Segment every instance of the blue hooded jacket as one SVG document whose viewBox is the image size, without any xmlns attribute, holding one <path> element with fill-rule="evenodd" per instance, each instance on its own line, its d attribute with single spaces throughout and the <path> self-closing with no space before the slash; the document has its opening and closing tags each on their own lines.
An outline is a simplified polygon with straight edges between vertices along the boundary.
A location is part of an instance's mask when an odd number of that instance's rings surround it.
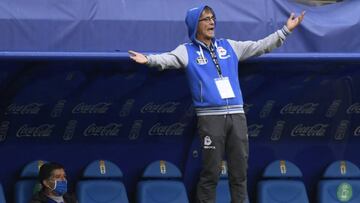
<svg viewBox="0 0 360 203">
<path fill-rule="evenodd" d="M 226 39 L 212 39 L 212 43 L 220 66 L 223 77 L 228 77 L 235 96 L 234 98 L 222 99 L 214 80 L 220 77 L 220 75 L 211 56 L 209 47 L 208 47 L 203 43 L 196 39 L 196 35 L 198 26 L 199 19 L 203 11 L 208 6 L 204 5 L 188 10 L 185 21 L 188 28 L 188 35 L 192 42 L 185 45 L 188 55 L 188 64 L 186 70 L 187 76 L 193 99 L 193 102 L 196 109 L 197 115 L 219 115 L 233 113 L 243 113 L 243 102 L 238 75 L 238 59 L 234 51 L 229 43 Z M 212 9 L 209 7 L 213 14 L 215 15 Z"/>
</svg>

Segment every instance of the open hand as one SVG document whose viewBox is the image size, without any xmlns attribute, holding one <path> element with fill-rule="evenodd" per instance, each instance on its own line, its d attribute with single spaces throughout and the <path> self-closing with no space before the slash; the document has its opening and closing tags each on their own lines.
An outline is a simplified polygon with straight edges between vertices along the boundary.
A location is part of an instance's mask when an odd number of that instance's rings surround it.
<svg viewBox="0 0 360 203">
<path fill-rule="evenodd" d="M 287 19 L 287 23 L 286 25 L 289 30 L 290 31 L 291 31 L 299 25 L 302 21 L 304 17 L 305 13 L 305 11 L 303 11 L 300 15 L 296 17 L 294 13 L 291 13 L 291 14 L 288 20 Z"/>
<path fill-rule="evenodd" d="M 142 54 L 131 50 L 128 51 L 128 52 L 130 56 L 131 59 L 138 63 L 142 64 L 146 64 L 148 61 L 148 60 L 145 55 Z"/>
</svg>

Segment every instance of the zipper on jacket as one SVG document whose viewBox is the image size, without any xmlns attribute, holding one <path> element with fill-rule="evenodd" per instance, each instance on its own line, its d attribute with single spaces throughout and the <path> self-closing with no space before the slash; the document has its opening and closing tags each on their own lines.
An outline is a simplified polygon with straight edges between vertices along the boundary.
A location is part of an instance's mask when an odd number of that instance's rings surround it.
<svg viewBox="0 0 360 203">
<path fill-rule="evenodd" d="M 202 104 L 203 102 L 203 88 L 202 83 L 203 82 L 199 81 L 200 89 L 200 100 Z"/>
<path fill-rule="evenodd" d="M 226 105 L 227 114 L 230 114 L 229 109 L 229 101 L 230 100 L 226 99 L 227 107 Z"/>
</svg>

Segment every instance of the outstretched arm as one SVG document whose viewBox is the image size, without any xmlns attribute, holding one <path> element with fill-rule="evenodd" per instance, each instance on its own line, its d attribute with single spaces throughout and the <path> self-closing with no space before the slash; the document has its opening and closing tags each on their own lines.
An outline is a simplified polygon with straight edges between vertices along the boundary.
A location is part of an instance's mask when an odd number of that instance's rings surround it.
<svg viewBox="0 0 360 203">
<path fill-rule="evenodd" d="M 159 54 L 152 54 L 145 56 L 144 54 L 130 50 L 128 52 L 131 59 L 140 64 L 145 64 L 151 67 L 159 67 L 161 70 L 175 68 L 182 68 L 186 67 L 188 62 L 188 58 L 186 49 L 184 45 L 179 45 L 176 49 L 170 52 Z"/>
<path fill-rule="evenodd" d="M 283 28 L 271 34 L 263 39 L 256 41 L 238 41 L 228 40 L 231 45 L 236 53 L 237 57 L 241 61 L 254 56 L 258 56 L 269 52 L 275 48 L 281 46 L 285 39 L 287 35 L 289 35 L 302 21 L 306 12 L 304 11 L 298 16 L 296 18 L 294 13 L 291 14 L 287 21 L 286 25 L 283 26 Z"/>
</svg>

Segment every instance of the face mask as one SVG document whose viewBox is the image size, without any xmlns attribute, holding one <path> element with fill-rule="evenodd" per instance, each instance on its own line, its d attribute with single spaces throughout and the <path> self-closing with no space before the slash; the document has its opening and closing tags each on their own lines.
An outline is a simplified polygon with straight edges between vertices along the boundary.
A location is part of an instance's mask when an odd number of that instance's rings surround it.
<svg viewBox="0 0 360 203">
<path fill-rule="evenodd" d="M 55 192 L 57 196 L 63 196 L 67 191 L 67 182 L 66 180 L 60 181 L 61 180 L 56 180 L 55 183 L 53 191 Z"/>
</svg>

